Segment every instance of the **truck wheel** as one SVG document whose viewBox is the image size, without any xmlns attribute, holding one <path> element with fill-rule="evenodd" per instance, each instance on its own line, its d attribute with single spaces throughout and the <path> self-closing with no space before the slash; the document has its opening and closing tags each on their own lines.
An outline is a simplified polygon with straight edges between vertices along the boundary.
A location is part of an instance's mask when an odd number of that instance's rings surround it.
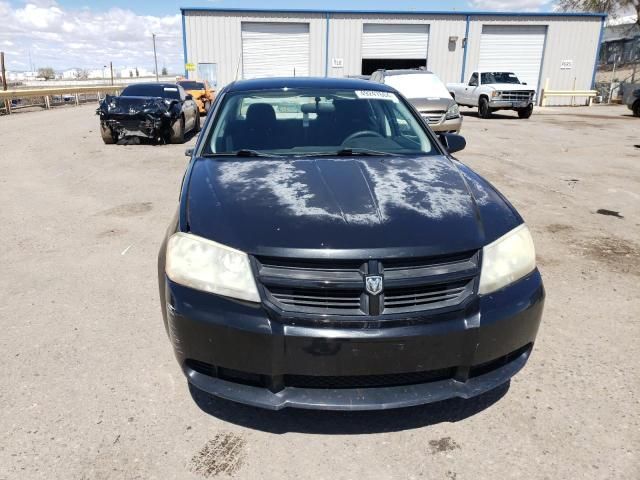
<svg viewBox="0 0 640 480">
<path fill-rule="evenodd" d="M 478 113 L 480 117 L 485 119 L 490 118 L 492 113 L 491 108 L 490 108 L 488 99 L 484 97 L 483 97 L 479 99 Z"/>
<path fill-rule="evenodd" d="M 533 104 L 530 104 L 530 105 L 524 108 L 518 109 L 517 111 L 519 118 L 523 119 L 527 119 L 530 118 L 533 112 Z"/>
<path fill-rule="evenodd" d="M 102 139 L 105 144 L 112 144 L 116 143 L 117 139 L 112 130 L 110 127 L 101 125 L 100 127 L 100 131 Z"/>
<path fill-rule="evenodd" d="M 633 112 L 634 116 L 639 117 L 640 117 L 640 100 L 637 100 L 633 106 Z"/>
<path fill-rule="evenodd" d="M 170 143 L 176 144 L 180 144 L 184 143 L 185 139 L 185 122 L 184 117 L 181 117 L 173 124 L 170 139 Z"/>
</svg>

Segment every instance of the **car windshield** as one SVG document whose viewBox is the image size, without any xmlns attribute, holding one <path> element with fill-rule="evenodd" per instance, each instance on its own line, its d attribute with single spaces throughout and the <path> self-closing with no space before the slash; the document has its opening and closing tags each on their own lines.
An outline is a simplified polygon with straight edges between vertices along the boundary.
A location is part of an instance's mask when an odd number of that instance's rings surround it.
<svg viewBox="0 0 640 480">
<path fill-rule="evenodd" d="M 520 84 L 519 80 L 515 74 L 510 72 L 482 72 L 481 75 L 481 84 L 497 84 L 501 83 L 506 84 Z"/>
<path fill-rule="evenodd" d="M 170 99 L 180 99 L 180 95 L 177 86 L 156 84 L 141 84 L 137 85 L 130 85 L 123 90 L 121 96 L 159 97 Z"/>
<path fill-rule="evenodd" d="M 435 97 L 440 98 L 451 98 L 447 89 L 440 79 L 435 74 L 419 73 L 400 75 L 390 75 L 385 78 L 385 83 L 394 88 L 407 98 L 412 99 Z"/>
<path fill-rule="evenodd" d="M 285 89 L 233 92 L 226 95 L 220 110 L 205 142 L 204 155 L 237 154 L 296 156 L 358 154 L 367 155 L 440 154 L 420 122 L 401 99 L 394 93 L 381 91 L 365 90 Z"/>
<path fill-rule="evenodd" d="M 185 81 L 183 82 L 179 82 L 179 85 L 183 87 L 186 90 L 203 90 L 206 88 L 205 87 L 204 83 L 200 82 L 190 81 Z"/>
</svg>

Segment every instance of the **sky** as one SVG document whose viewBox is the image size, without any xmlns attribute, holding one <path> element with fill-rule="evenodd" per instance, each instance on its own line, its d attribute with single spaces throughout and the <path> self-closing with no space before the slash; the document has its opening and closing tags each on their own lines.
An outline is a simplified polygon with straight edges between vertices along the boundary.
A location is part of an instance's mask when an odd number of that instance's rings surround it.
<svg viewBox="0 0 640 480">
<path fill-rule="evenodd" d="M 183 71 L 183 58 L 180 7 L 245 8 L 282 8 L 305 9 L 422 10 L 552 11 L 554 0 L 385 0 L 272 0 L 267 3 L 263 0 L 185 0 L 181 1 L 129 0 L 88 1 L 83 0 L 0 0 L 0 50 L 4 51 L 8 71 L 27 71 L 34 67 L 52 67 L 57 70 L 75 68 L 100 69 L 111 61 L 115 69 L 129 67 L 153 69 L 152 33 L 156 33 L 159 70 L 165 65 L 171 73 Z"/>
</svg>

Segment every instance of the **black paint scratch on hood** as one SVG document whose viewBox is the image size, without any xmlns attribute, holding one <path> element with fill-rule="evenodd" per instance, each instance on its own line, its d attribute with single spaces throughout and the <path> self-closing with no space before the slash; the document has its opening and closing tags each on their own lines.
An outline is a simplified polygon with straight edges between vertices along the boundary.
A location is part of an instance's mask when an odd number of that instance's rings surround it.
<svg viewBox="0 0 640 480">
<path fill-rule="evenodd" d="M 463 176 L 455 164 L 443 156 L 352 159 L 326 158 L 283 160 L 198 159 L 194 165 L 188 190 L 188 221 L 190 230 L 194 233 L 251 253 L 263 253 L 282 248 L 309 249 L 352 249 L 429 247 L 433 254 L 466 251 L 476 249 L 487 243 L 482 211 L 490 202 L 499 202 L 505 209 L 505 204 L 490 186 L 471 176 Z"/>
</svg>

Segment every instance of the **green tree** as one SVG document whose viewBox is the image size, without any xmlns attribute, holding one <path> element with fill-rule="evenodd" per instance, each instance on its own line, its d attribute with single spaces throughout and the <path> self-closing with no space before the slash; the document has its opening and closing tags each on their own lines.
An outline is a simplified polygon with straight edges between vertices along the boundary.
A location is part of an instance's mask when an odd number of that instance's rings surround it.
<svg viewBox="0 0 640 480">
<path fill-rule="evenodd" d="M 139 71 L 137 67 L 135 69 L 135 73 L 136 77 L 139 77 Z"/>
<path fill-rule="evenodd" d="M 622 12 L 633 10 L 636 14 L 636 24 L 640 25 L 640 0 L 558 0 L 557 4 L 561 11 L 579 11 L 605 13 L 613 17 L 617 16 Z"/>
<path fill-rule="evenodd" d="M 167 76 L 168 74 L 167 68 L 165 67 L 163 67 L 161 73 L 162 76 Z"/>
<path fill-rule="evenodd" d="M 53 68 L 51 67 L 43 67 L 38 69 L 38 77 L 42 77 L 46 80 L 54 79 L 55 77 L 55 73 Z"/>
</svg>

